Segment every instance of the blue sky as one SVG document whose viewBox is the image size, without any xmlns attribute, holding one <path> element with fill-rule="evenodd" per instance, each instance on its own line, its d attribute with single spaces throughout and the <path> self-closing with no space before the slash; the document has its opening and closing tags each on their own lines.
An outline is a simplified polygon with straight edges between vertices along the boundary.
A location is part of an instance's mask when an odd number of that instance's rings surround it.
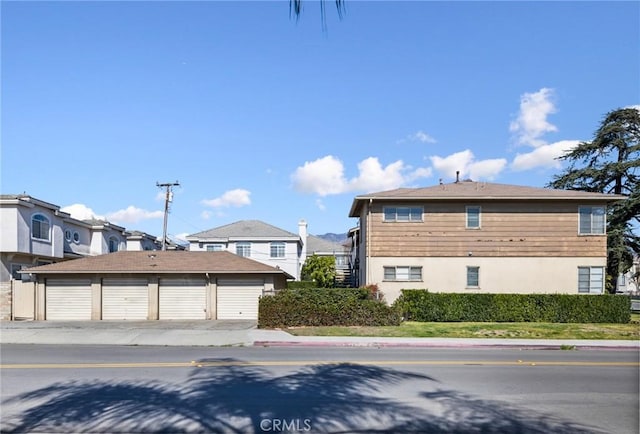
<svg viewBox="0 0 640 434">
<path fill-rule="evenodd" d="M 355 195 L 401 187 L 429 186 L 454 180 L 457 169 L 468 179 L 543 187 L 562 167 L 555 158 L 581 141 L 590 140 L 607 111 L 640 104 L 640 2 L 368 2 L 347 0 L 345 17 L 340 21 L 331 0 L 326 3 L 326 32 L 322 29 L 319 3 L 307 0 L 300 20 L 290 19 L 288 1 L 234 2 L 82 2 L 2 2 L 2 106 L 1 191 L 5 194 L 24 193 L 61 206 L 79 218 L 95 216 L 158 236 L 162 234 L 163 195 L 156 182 L 180 182 L 174 193 L 168 231 L 174 238 L 244 219 L 258 219 L 296 233 L 298 219 L 307 219 L 310 233 L 344 232 L 358 223 L 347 215 Z"/>
</svg>

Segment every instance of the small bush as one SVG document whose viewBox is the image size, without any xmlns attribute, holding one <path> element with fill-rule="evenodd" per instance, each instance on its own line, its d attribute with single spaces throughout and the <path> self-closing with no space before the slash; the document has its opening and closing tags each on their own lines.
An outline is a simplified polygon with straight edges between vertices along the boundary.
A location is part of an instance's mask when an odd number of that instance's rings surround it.
<svg viewBox="0 0 640 434">
<path fill-rule="evenodd" d="M 566 323 L 628 323 L 630 319 L 630 298 L 611 295 L 551 294 L 501 294 L 430 293 L 426 290 L 403 290 L 401 295 L 393 305 L 402 312 L 405 320 L 428 322 L 541 322 Z"/>
<path fill-rule="evenodd" d="M 379 301 L 372 300 L 369 290 L 363 288 L 319 289 L 289 289 L 281 291 L 274 295 L 260 298 L 258 327 L 266 328 L 302 326 L 374 326 L 399 325 L 401 321 L 401 316 L 398 310 Z"/>
</svg>

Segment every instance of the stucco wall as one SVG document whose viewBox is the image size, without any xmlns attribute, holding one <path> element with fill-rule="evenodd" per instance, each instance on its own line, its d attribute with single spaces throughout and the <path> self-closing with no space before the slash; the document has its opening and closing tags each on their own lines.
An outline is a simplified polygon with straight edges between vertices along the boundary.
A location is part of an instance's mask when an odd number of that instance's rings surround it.
<svg viewBox="0 0 640 434">
<path fill-rule="evenodd" d="M 606 258 L 542 258 L 538 257 L 500 258 L 460 257 L 444 258 L 403 258 L 387 257 L 387 258 L 370 258 L 370 277 L 368 283 L 378 284 L 388 302 L 393 302 L 400 294 L 401 289 L 427 289 L 433 292 L 476 292 L 499 293 L 578 293 L 578 266 L 599 266 L 606 267 Z M 398 282 L 384 281 L 384 266 L 422 266 L 422 282 Z M 466 288 L 466 266 L 479 266 L 479 288 Z"/>
</svg>

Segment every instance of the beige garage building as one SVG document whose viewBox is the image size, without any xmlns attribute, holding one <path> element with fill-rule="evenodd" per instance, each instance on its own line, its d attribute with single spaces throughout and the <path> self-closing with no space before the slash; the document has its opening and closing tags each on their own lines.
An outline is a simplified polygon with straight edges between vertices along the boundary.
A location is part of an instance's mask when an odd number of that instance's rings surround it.
<svg viewBox="0 0 640 434">
<path fill-rule="evenodd" d="M 257 319 L 259 298 L 286 287 L 286 282 L 293 277 L 279 269 L 227 252 L 153 251 L 123 251 L 103 255 L 78 259 L 22 270 L 36 281 L 35 298 L 35 320 L 161 320 L 184 319 Z"/>
</svg>

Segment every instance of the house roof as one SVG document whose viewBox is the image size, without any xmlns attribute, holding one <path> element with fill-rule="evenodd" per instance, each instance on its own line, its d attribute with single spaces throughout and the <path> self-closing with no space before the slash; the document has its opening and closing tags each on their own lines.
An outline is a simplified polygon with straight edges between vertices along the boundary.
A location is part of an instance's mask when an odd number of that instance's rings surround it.
<svg viewBox="0 0 640 434">
<path fill-rule="evenodd" d="M 583 200 L 607 202 L 624 199 L 625 196 L 590 192 L 533 187 L 494 183 L 467 181 L 461 181 L 452 183 L 420 188 L 402 188 L 357 196 L 353 201 L 349 216 L 358 217 L 358 211 L 364 202 L 371 200 L 407 201 L 416 200 L 464 200 L 468 199 L 479 200 Z"/>
<path fill-rule="evenodd" d="M 168 251 L 124 251 L 72 260 L 23 269 L 22 273 L 43 274 L 89 274 L 102 273 L 106 274 L 117 273 L 151 273 L 155 274 L 178 273 L 255 274 L 284 274 L 288 278 L 294 278 L 282 270 L 225 251 L 217 252 L 166 250 Z"/>
<path fill-rule="evenodd" d="M 276 227 L 258 220 L 244 220 L 193 234 L 186 236 L 187 240 L 191 241 L 206 240 L 212 239 L 216 240 L 241 239 L 258 239 L 262 238 L 275 239 L 291 239 L 300 240 L 299 235 L 287 231 Z"/>
<path fill-rule="evenodd" d="M 344 253 L 345 249 L 343 245 L 312 235 L 308 235 L 307 240 L 307 254 L 322 253 L 334 254 L 335 253 Z"/>
</svg>

